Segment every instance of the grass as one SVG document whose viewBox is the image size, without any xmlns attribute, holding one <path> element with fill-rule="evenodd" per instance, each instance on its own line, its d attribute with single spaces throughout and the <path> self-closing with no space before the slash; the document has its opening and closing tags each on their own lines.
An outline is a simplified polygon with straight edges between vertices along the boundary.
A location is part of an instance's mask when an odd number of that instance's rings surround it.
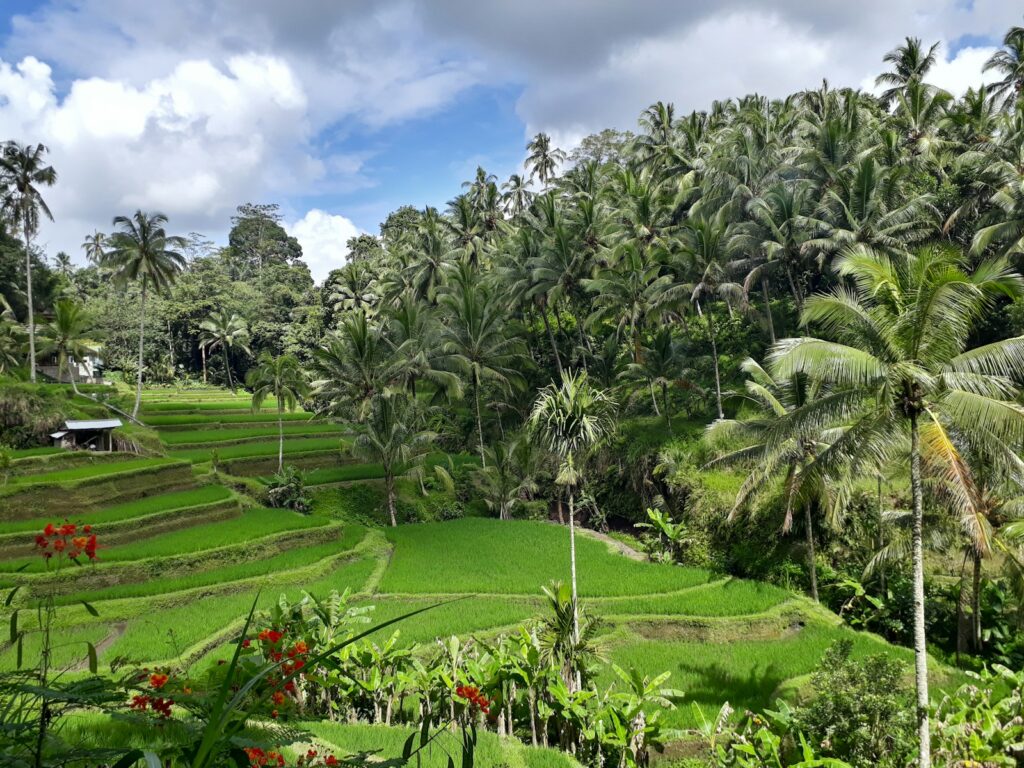
<svg viewBox="0 0 1024 768">
<path fill-rule="evenodd" d="M 241 428 L 173 431 L 163 432 L 160 437 L 163 443 L 168 446 L 233 441 L 251 438 L 273 438 L 276 447 L 278 434 L 278 428 L 276 424 Z M 321 433 L 342 433 L 340 425 L 325 423 L 301 423 L 297 424 L 285 424 L 282 429 L 286 437 L 297 435 L 309 435 Z"/>
<path fill-rule="evenodd" d="M 567 529 L 547 523 L 468 518 L 450 523 L 431 523 L 405 526 L 387 531 L 388 538 L 395 543 L 395 552 L 381 586 L 382 591 L 404 593 L 501 593 L 538 594 L 541 588 L 553 580 L 567 581 L 569 576 L 569 542 Z M 577 552 L 580 595 L 587 596 L 639 595 L 673 591 L 708 582 L 712 577 L 709 571 L 633 561 L 610 552 L 604 543 L 577 536 Z"/>
<path fill-rule="evenodd" d="M 279 415 L 275 412 L 250 413 L 223 413 L 165 414 L 153 415 L 146 418 L 147 425 L 156 427 L 205 426 L 265 423 L 276 423 Z M 313 414 L 302 411 L 281 413 L 281 419 L 286 422 L 305 421 L 312 419 Z"/>
<path fill-rule="evenodd" d="M 366 754 L 382 764 L 398 764 L 401 760 L 404 742 L 415 729 L 402 727 L 384 727 L 377 725 L 355 725 L 326 722 L 301 723 L 301 728 L 334 745 L 344 754 Z M 552 748 L 547 749 L 522 746 L 517 741 L 503 740 L 490 731 L 480 731 L 474 755 L 474 765 L 478 768 L 573 768 L 575 761 L 565 753 Z M 461 749 L 457 734 L 442 735 L 432 747 L 418 754 L 414 760 L 422 768 L 447 768 L 449 754 L 456 755 L 456 762 Z"/>
<path fill-rule="evenodd" d="M 785 681 L 812 671 L 828 647 L 841 638 L 849 638 L 853 643 L 854 656 L 862 656 L 889 651 L 909 662 L 912 653 L 905 649 L 896 649 L 874 636 L 841 628 L 812 623 L 796 630 L 787 637 L 714 643 L 655 639 L 630 642 L 612 650 L 608 655 L 610 660 L 624 668 L 632 667 L 650 675 L 669 670 L 671 677 L 665 685 L 684 691 L 686 702 L 695 702 L 711 719 L 726 700 L 737 710 L 761 710 L 774 704 L 775 693 Z M 668 714 L 667 723 L 676 727 L 693 727 L 695 718 L 688 704 Z M 610 668 L 602 676 L 601 683 L 611 682 Z"/>
<path fill-rule="evenodd" d="M 200 552 L 288 531 L 319 527 L 329 522 L 324 518 L 300 515 L 283 510 L 257 508 L 248 510 L 238 517 L 179 530 L 156 537 L 100 551 L 100 559 L 102 563 L 122 562 Z M 0 562 L 0 571 L 10 572 L 25 566 L 26 572 L 37 572 L 46 570 L 44 561 L 35 556 L 8 560 Z"/>
<path fill-rule="evenodd" d="M 168 454 L 175 459 L 186 460 L 193 462 L 211 461 L 213 450 L 217 450 L 219 460 L 271 456 L 275 456 L 278 451 L 278 442 L 275 440 L 264 442 L 224 446 L 219 448 L 215 446 L 190 449 L 171 450 Z M 286 439 L 284 446 L 284 454 L 289 455 L 293 454 L 336 451 L 340 451 L 344 441 L 338 437 L 328 437 L 326 438 L 312 438 Z"/>
<path fill-rule="evenodd" d="M 64 452 L 64 448 L 50 446 L 48 447 L 42 447 L 18 449 L 10 450 L 9 453 L 12 459 L 17 459 L 51 455 Z"/>
<path fill-rule="evenodd" d="M 154 413 L 195 411 L 199 412 L 222 411 L 251 411 L 250 398 L 206 400 L 195 399 L 154 401 L 152 400 L 146 401 L 142 409 L 143 421 L 147 415 Z M 276 410 L 276 403 L 273 398 L 269 398 L 262 406 L 261 411 L 267 412 Z"/>
<path fill-rule="evenodd" d="M 349 550 L 358 544 L 365 534 L 365 528 L 353 525 L 345 528 L 339 540 L 313 546 L 287 550 L 266 559 L 237 563 L 228 566 L 151 580 L 143 583 L 123 584 L 62 597 L 58 602 L 71 603 L 81 600 L 92 602 L 115 599 L 157 596 L 194 588 L 224 584 L 261 575 L 271 576 L 279 572 L 297 569 Z"/>
<path fill-rule="evenodd" d="M 597 606 L 596 612 L 606 615 L 680 615 L 700 617 L 719 617 L 748 615 L 763 612 L 792 598 L 789 592 L 765 583 L 733 579 L 723 585 L 713 584 L 677 594 L 657 595 L 609 599 L 590 604 Z"/>
<path fill-rule="evenodd" d="M 19 486 L 47 484 L 59 484 L 93 479 L 115 474 L 142 469 L 146 469 L 175 463 L 177 459 L 162 457 L 133 459 L 125 461 L 71 468 L 52 472 L 12 477 L 9 481 L 8 488 L 15 488 Z"/>
<path fill-rule="evenodd" d="M 304 473 L 304 480 L 307 485 L 320 485 L 332 483 L 378 479 L 382 479 L 384 475 L 382 464 L 366 463 L 364 464 L 348 464 L 336 467 L 327 467 L 314 469 Z M 476 462 L 476 457 L 459 454 L 452 455 L 436 452 L 428 455 L 425 463 L 429 468 L 437 465 L 446 466 L 450 458 L 455 466 Z"/>
<path fill-rule="evenodd" d="M 209 485 L 189 490 L 147 497 L 92 512 L 85 512 L 73 518 L 75 522 L 89 523 L 95 526 L 112 523 L 172 510 L 184 509 L 226 500 L 231 497 L 231 491 L 223 486 Z M 3 523 L 3 533 L 28 532 L 36 532 L 42 523 L 51 521 L 41 517 L 37 520 L 21 520 Z M 98 528 L 97 533 L 101 535 L 102 529 Z"/>
</svg>

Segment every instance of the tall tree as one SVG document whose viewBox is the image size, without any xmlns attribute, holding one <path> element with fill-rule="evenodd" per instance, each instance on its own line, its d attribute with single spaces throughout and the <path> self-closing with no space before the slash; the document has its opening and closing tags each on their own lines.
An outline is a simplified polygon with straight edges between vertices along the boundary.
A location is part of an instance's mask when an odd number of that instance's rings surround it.
<svg viewBox="0 0 1024 768">
<path fill-rule="evenodd" d="M 556 482 L 567 489 L 569 506 L 571 590 L 573 614 L 572 628 L 574 643 L 580 641 L 575 536 L 575 491 L 585 480 L 585 466 L 590 452 L 611 435 L 614 429 L 613 412 L 616 405 L 608 394 L 590 385 L 586 372 L 576 374 L 564 373 L 560 384 L 552 383 L 540 391 L 529 420 L 530 430 L 559 461 Z"/>
<path fill-rule="evenodd" d="M 66 370 L 73 389 L 78 394 L 76 373 L 71 361 L 80 362 L 97 351 L 92 342 L 88 340 L 88 334 L 91 327 L 91 320 L 84 306 L 70 299 L 62 299 L 55 304 L 52 318 L 40 328 L 40 336 L 42 343 L 39 350 L 39 355 L 56 354 L 58 358 L 58 370 Z"/>
<path fill-rule="evenodd" d="M 131 217 L 117 216 L 112 220 L 116 231 L 109 237 L 109 247 L 103 258 L 103 265 L 112 269 L 115 279 L 123 284 L 129 281 L 138 281 L 140 285 L 140 309 L 136 396 L 131 418 L 137 417 L 141 402 L 144 362 L 144 345 L 146 298 L 150 288 L 159 293 L 166 292 L 185 265 L 184 257 L 176 249 L 184 247 L 185 239 L 179 236 L 168 235 L 165 228 L 168 219 L 163 213 L 146 213 L 138 209 Z"/>
<path fill-rule="evenodd" d="M 57 181 L 57 173 L 52 167 L 45 164 L 46 146 L 40 143 L 33 146 L 8 140 L 0 154 L 0 188 L 2 195 L 0 205 L 5 216 L 21 230 L 25 252 L 27 315 L 30 380 L 36 382 L 35 316 L 32 271 L 32 239 L 38 230 L 40 212 L 51 221 L 53 217 L 42 195 L 42 188 L 51 186 Z"/>
<path fill-rule="evenodd" d="M 283 471 L 283 449 L 284 445 L 283 414 L 286 409 L 290 412 L 294 411 L 300 401 L 308 392 L 308 383 L 297 359 L 291 355 L 281 355 L 276 357 L 266 350 L 260 356 L 256 366 L 247 373 L 247 384 L 252 390 L 252 410 L 257 413 L 267 398 L 273 397 L 276 403 L 279 437 L 278 472 Z"/>
<path fill-rule="evenodd" d="M 539 178 L 544 189 L 546 189 L 550 181 L 557 173 L 558 166 L 565 160 L 566 155 L 562 150 L 552 146 L 551 138 L 548 134 L 540 132 L 527 144 L 526 149 L 529 154 L 524 165 L 530 172 L 531 179 L 535 176 Z"/>
<path fill-rule="evenodd" d="M 107 235 L 95 229 L 93 234 L 86 236 L 81 246 L 90 264 L 99 265 L 103 259 L 108 241 Z"/>
<path fill-rule="evenodd" d="M 222 353 L 228 386 L 235 392 L 235 382 L 232 375 L 230 354 L 231 350 L 237 349 L 249 353 L 249 333 L 248 326 L 243 317 L 236 314 L 230 314 L 222 309 L 212 313 L 200 323 L 200 342 L 206 349 L 211 351 L 219 347 Z"/>
<path fill-rule="evenodd" d="M 892 70 L 881 74 L 875 79 L 875 86 L 889 86 L 880 96 L 881 103 L 888 105 L 897 99 L 911 82 L 923 82 L 924 77 L 935 63 L 937 53 L 940 43 L 936 43 L 926 50 L 919 38 L 907 37 L 904 44 L 887 53 L 883 58 L 884 62 L 892 65 Z"/>
<path fill-rule="evenodd" d="M 822 477 L 866 468 L 872 472 L 881 464 L 900 459 L 909 461 L 913 513 L 912 548 L 915 668 L 920 767 L 931 766 L 923 555 L 923 508 L 922 443 L 949 456 L 950 473 L 956 470 L 953 430 L 1004 451 L 1024 439 L 1024 409 L 1012 401 L 1017 392 L 1013 382 L 1024 375 L 1024 337 L 1012 338 L 967 350 L 970 332 L 999 296 L 1019 296 L 1024 290 L 1024 280 L 1002 259 L 988 260 L 969 273 L 956 251 L 934 248 L 896 259 L 861 246 L 850 250 L 836 263 L 837 272 L 855 286 L 808 299 L 801 321 L 838 341 L 809 337 L 781 340 L 770 357 L 773 379 L 784 380 L 803 373 L 827 385 L 833 394 L 777 420 L 776 431 L 802 434 L 831 426 L 837 418 L 849 421 L 849 428 L 819 455 L 809 472 L 820 472 Z"/>
<path fill-rule="evenodd" d="M 1005 35 L 1002 42 L 1002 48 L 994 53 L 982 68 L 984 72 L 995 70 L 1002 78 L 991 84 L 987 87 L 994 96 L 1004 99 L 1004 105 L 1012 108 L 1024 91 L 1024 27 L 1014 25 Z"/>
</svg>

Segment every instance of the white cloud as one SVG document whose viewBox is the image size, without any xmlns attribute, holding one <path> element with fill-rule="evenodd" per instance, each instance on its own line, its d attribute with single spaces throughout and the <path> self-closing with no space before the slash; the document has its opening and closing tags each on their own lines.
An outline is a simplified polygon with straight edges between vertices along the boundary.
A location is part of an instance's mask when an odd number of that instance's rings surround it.
<svg viewBox="0 0 1024 768">
<path fill-rule="evenodd" d="M 304 259 L 316 281 L 322 281 L 330 271 L 343 266 L 349 252 L 346 242 L 361 232 L 352 221 L 341 215 L 328 213 L 316 208 L 310 210 L 299 220 L 286 226 L 286 231 L 297 239 L 302 247 Z"/>
<path fill-rule="evenodd" d="M 982 72 L 985 63 L 997 49 L 993 47 L 967 47 L 960 50 L 952 60 L 941 60 L 937 62 L 927 77 L 927 81 L 944 89 L 956 96 L 962 96 L 970 86 L 975 88 L 984 83 L 990 83 L 999 78 L 999 74 L 993 71 Z"/>
</svg>

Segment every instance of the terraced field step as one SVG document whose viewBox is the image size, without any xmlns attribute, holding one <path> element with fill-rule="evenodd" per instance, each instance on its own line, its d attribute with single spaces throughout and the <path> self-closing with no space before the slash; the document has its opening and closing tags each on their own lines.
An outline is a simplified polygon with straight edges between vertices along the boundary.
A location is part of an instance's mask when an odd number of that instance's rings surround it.
<svg viewBox="0 0 1024 768">
<path fill-rule="evenodd" d="M 201 448 L 208 444 L 226 445 L 257 441 L 265 441 L 272 439 L 276 443 L 279 434 L 277 425 L 274 423 L 260 426 L 239 426 L 234 428 L 218 429 L 220 428 L 171 431 L 161 431 L 160 436 L 162 443 L 171 448 Z M 338 424 L 306 422 L 284 424 L 282 428 L 286 440 L 298 436 L 310 436 L 343 435 L 346 431 Z"/>
<path fill-rule="evenodd" d="M 186 429 L 243 428 L 258 424 L 276 424 L 278 420 L 277 412 L 243 413 L 214 413 L 178 414 L 162 414 L 147 416 L 146 421 L 147 425 L 157 428 L 161 434 Z M 314 417 L 312 413 L 295 411 L 281 414 L 282 421 L 289 423 L 308 421 Z"/>
<path fill-rule="evenodd" d="M 236 445 L 229 445 L 219 448 L 214 445 L 197 448 L 169 450 L 169 456 L 174 459 L 196 462 L 212 461 L 212 451 L 217 450 L 218 459 L 222 461 L 241 458 L 277 456 L 278 450 L 278 443 L 275 439 L 253 443 L 244 443 Z M 347 446 L 350 442 L 342 436 L 330 436 L 313 438 L 286 438 L 284 445 L 284 454 L 289 455 L 320 452 L 340 452 L 343 446 Z"/>
<path fill-rule="evenodd" d="M 129 461 L 139 459 L 138 454 L 123 452 L 103 452 L 79 451 L 58 448 L 42 453 L 34 454 L 13 460 L 11 466 L 10 478 L 61 471 L 78 467 L 93 466 Z"/>
<path fill-rule="evenodd" d="M 230 401 L 206 401 L 197 399 L 193 401 L 166 401 L 146 402 L 141 410 L 143 417 L 159 413 L 206 413 L 219 411 L 225 413 L 251 412 L 250 399 L 241 399 Z M 276 402 L 271 398 L 262 405 L 261 412 L 276 412 Z"/>
<path fill-rule="evenodd" d="M 106 504 L 126 502 L 156 494 L 186 489 L 195 486 L 190 463 L 170 458 L 152 458 L 113 463 L 108 465 L 78 468 L 15 478 L 5 487 L 0 488 L 0 522 L 43 519 L 43 523 L 81 514 L 87 510 L 96 509 Z"/>
<path fill-rule="evenodd" d="M 108 570 L 121 563 L 156 559 L 169 562 L 175 558 L 191 559 L 207 551 L 233 547 L 243 550 L 249 542 L 279 534 L 329 526 L 331 521 L 322 517 L 304 516 L 284 510 L 257 508 L 246 511 L 237 517 L 175 531 L 154 539 L 144 539 L 106 548 L 101 547 L 98 566 L 88 568 L 75 568 L 65 572 L 64 581 L 83 582 L 92 574 Z M 47 571 L 46 563 L 39 556 L 13 558 L 0 561 L 0 572 L 27 574 L 41 574 Z"/>
</svg>

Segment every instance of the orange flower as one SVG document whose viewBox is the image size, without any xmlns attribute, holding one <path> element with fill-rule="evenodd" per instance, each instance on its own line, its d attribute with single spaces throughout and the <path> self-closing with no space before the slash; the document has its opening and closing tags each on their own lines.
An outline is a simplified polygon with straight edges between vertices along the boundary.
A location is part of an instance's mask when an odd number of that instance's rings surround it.
<svg viewBox="0 0 1024 768">
<path fill-rule="evenodd" d="M 168 682 L 169 678 L 168 674 L 159 673 L 155 673 L 150 676 L 149 681 L 151 687 L 156 690 L 160 689 Z"/>
</svg>

